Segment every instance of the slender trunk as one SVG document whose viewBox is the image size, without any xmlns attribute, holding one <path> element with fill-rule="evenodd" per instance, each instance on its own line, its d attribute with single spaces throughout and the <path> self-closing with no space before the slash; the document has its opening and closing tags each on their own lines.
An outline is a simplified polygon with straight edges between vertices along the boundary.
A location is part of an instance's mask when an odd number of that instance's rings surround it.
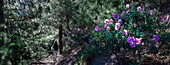
<svg viewBox="0 0 170 65">
<path fill-rule="evenodd" d="M 63 28 L 62 24 L 60 24 L 59 29 L 59 52 L 61 55 L 63 47 L 62 38 L 63 32 Z"/>
<path fill-rule="evenodd" d="M 4 0 L 0 0 L 0 32 L 2 32 L 6 33 L 7 28 L 6 30 L 5 28 L 6 27 L 1 25 L 6 25 L 4 19 L 3 4 L 4 6 L 3 1 Z M 1 44 L 2 43 L 1 45 L 0 43 L 1 46 L 2 46 L 3 43 L 7 43 L 6 42 L 6 39 L 5 41 L 6 36 L 5 33 L 2 37 L 2 40 L 1 38 L 0 42 Z"/>
<path fill-rule="evenodd" d="M 4 24 L 4 19 L 3 6 L 3 0 L 0 0 L 0 24 Z M 1 26 L 0 29 L 2 31 L 4 31 L 4 27 Z"/>
</svg>

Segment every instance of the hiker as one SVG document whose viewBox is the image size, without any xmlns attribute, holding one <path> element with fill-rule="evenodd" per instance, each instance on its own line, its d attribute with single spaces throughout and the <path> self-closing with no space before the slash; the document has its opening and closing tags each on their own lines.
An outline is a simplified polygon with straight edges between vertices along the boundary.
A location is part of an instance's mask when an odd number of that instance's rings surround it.
<svg viewBox="0 0 170 65">
<path fill-rule="evenodd" d="M 58 46 L 56 38 L 55 40 L 54 38 L 51 42 L 52 46 L 51 49 L 53 53 L 53 60 L 55 61 L 57 57 L 58 51 Z"/>
</svg>

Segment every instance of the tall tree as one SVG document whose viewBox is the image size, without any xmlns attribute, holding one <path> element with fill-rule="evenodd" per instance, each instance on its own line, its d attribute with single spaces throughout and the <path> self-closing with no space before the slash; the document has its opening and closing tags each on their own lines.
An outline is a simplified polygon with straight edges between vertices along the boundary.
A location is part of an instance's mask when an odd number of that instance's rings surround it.
<svg viewBox="0 0 170 65">
<path fill-rule="evenodd" d="M 0 39 L 0 43 L 2 43 L 0 44 L 0 49 L 5 42 L 4 41 L 5 41 L 4 38 L 3 38 L 4 36 L 2 35 L 2 32 L 5 32 L 3 24 L 4 24 L 4 18 L 3 17 L 5 17 L 3 16 L 3 0 L 0 0 L 0 37 L 1 39 Z M 2 57 L 2 53 L 0 53 L 0 57 Z M 0 60 L 0 64 L 2 61 Z M 1 49 L 0 50 L 1 50 Z"/>
</svg>

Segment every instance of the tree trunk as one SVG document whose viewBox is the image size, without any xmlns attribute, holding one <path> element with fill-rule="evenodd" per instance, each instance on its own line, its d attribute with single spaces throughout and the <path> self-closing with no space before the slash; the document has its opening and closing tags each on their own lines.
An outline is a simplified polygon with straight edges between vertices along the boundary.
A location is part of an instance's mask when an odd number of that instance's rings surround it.
<svg viewBox="0 0 170 65">
<path fill-rule="evenodd" d="M 6 25 L 4 19 L 3 7 L 4 3 L 3 5 L 3 0 L 0 0 L 0 31 L 6 33 L 7 29 L 6 30 L 4 25 Z M 5 33 L 2 37 L 1 35 L 2 39 L 1 38 L 0 42 L 1 43 L 3 44 L 0 44 L 1 46 L 0 47 L 5 43 L 6 43 L 6 39 L 5 41 L 6 36 Z"/>
<path fill-rule="evenodd" d="M 0 23 L 1 25 L 4 24 L 4 19 L 3 6 L 3 0 L 0 0 Z M 0 30 L 3 31 L 4 31 L 4 27 L 0 26 Z"/>
<path fill-rule="evenodd" d="M 63 47 L 62 38 L 63 32 L 63 28 L 62 24 L 60 24 L 59 29 L 59 52 L 61 55 Z"/>
</svg>

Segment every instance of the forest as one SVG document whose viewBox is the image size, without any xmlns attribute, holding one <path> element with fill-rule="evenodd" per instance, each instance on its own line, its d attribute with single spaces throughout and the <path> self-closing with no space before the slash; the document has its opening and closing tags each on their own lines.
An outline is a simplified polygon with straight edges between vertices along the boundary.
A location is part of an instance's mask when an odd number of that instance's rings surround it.
<svg viewBox="0 0 170 65">
<path fill-rule="evenodd" d="M 0 65 L 169 65 L 170 63 L 170 4 L 170 0 L 0 0 Z"/>
</svg>

